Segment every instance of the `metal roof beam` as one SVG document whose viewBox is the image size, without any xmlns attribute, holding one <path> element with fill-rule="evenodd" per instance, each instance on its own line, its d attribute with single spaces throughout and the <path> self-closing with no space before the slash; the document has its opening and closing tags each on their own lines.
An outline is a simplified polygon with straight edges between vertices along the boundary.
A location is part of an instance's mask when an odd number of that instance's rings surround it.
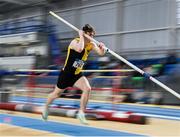
<svg viewBox="0 0 180 137">
<path fill-rule="evenodd" d="M 26 5 L 28 3 L 23 2 L 20 0 L 0 0 L 0 2 L 5 2 L 13 4 L 22 5 Z"/>
</svg>

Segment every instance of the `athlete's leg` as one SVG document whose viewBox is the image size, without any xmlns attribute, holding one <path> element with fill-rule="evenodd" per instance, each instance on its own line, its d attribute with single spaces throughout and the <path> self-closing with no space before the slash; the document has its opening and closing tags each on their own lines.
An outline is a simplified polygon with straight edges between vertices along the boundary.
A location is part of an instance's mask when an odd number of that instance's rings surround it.
<svg viewBox="0 0 180 137">
<path fill-rule="evenodd" d="M 91 89 L 90 85 L 87 79 L 85 78 L 87 77 L 82 76 L 79 80 L 78 79 L 74 85 L 75 86 L 83 91 L 82 95 L 81 96 L 80 106 L 80 110 L 84 112 L 86 108 L 87 103 L 89 98 L 89 96 Z"/>
<path fill-rule="evenodd" d="M 42 116 L 43 119 L 46 120 L 47 120 L 48 114 L 48 108 L 49 106 L 55 99 L 59 97 L 60 93 L 61 93 L 65 90 L 64 89 L 60 89 L 56 86 L 53 92 L 48 95 L 47 101 L 43 109 Z"/>
<path fill-rule="evenodd" d="M 78 114 L 77 113 L 77 118 L 81 120 L 80 121 L 84 124 L 87 124 L 86 118 L 85 117 L 84 112 L 86 108 L 87 103 L 89 98 L 89 96 L 91 89 L 90 85 L 87 79 L 85 79 L 87 78 L 83 76 L 73 85 L 81 89 L 83 92 L 81 96 L 80 106 Z"/>
</svg>

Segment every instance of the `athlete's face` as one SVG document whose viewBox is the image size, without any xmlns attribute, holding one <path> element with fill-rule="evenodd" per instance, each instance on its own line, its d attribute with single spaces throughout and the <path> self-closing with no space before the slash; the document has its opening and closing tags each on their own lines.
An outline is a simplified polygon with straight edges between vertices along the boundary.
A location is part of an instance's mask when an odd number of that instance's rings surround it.
<svg viewBox="0 0 180 137">
<path fill-rule="evenodd" d="M 93 32 L 87 32 L 87 36 L 88 35 L 93 38 L 95 35 L 95 33 Z"/>
<path fill-rule="evenodd" d="M 93 38 L 95 35 L 95 33 L 93 32 L 86 32 L 86 34 Z M 90 40 L 86 38 L 86 41 L 89 42 L 90 42 Z"/>
</svg>

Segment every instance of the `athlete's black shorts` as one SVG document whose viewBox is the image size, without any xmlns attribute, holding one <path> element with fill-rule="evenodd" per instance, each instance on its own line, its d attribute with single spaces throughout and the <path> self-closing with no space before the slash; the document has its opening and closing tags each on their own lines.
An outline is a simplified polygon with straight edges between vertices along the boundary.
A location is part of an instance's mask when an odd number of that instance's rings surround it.
<svg viewBox="0 0 180 137">
<path fill-rule="evenodd" d="M 83 76 L 82 73 L 77 74 L 77 75 L 63 71 L 62 69 L 59 75 L 57 83 L 57 87 L 61 89 L 64 89 L 68 87 L 72 87 L 77 80 L 81 77 Z"/>
</svg>

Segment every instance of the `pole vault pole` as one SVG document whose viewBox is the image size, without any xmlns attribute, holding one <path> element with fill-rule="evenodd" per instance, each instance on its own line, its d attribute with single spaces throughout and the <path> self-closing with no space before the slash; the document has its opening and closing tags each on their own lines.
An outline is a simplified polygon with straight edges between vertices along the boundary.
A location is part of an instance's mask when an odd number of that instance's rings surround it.
<svg viewBox="0 0 180 137">
<path fill-rule="evenodd" d="M 106 47 L 105 48 L 106 52 L 110 53 L 112 55 L 128 65 L 132 68 L 140 73 L 145 77 L 149 79 L 158 85 L 163 88 L 167 91 L 174 95 L 175 96 L 180 99 L 180 94 L 179 94 L 170 88 L 168 87 L 167 86 L 156 79 L 149 74 L 140 69 L 136 66 L 131 63 L 124 58 L 119 55 L 113 51 Z M 70 27 L 76 31 L 78 31 L 80 30 L 62 18 L 53 12 L 51 10 L 49 13 L 53 16 L 55 17 Z M 101 43 L 99 42 L 88 35 L 84 34 L 85 38 L 86 37 L 97 44 L 98 45 Z"/>
</svg>

